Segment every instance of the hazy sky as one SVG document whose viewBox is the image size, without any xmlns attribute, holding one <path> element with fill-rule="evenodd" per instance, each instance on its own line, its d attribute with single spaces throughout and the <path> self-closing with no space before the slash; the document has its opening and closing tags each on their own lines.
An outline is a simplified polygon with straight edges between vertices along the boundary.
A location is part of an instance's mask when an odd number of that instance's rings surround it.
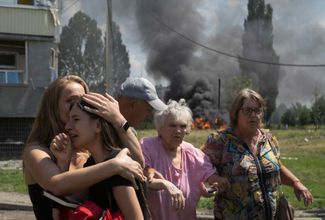
<svg viewBox="0 0 325 220">
<path fill-rule="evenodd" d="M 273 8 L 273 28 L 274 39 L 273 46 L 282 63 L 309 64 L 325 64 L 325 0 L 269 0 L 265 3 L 270 3 Z M 205 45 L 234 55 L 241 54 L 242 47 L 241 42 L 241 37 L 244 31 L 243 22 L 247 15 L 247 1 L 243 0 L 186 0 L 195 4 L 194 8 L 200 20 L 198 23 L 185 23 L 188 21 L 183 19 L 184 26 L 192 24 L 194 29 L 200 30 L 200 34 L 196 36 L 196 40 Z M 284 102 L 288 103 L 297 102 L 301 102 L 307 105 L 312 100 L 314 92 L 316 88 L 323 94 L 325 94 L 325 67 L 311 68 L 285 67 L 280 67 L 281 75 L 279 85 L 279 92 L 277 104 Z M 146 68 L 147 52 L 143 46 L 145 43 L 140 35 L 135 10 L 136 0 L 132 1 L 128 0 L 113 0 L 113 18 L 119 25 L 121 30 L 123 41 L 127 48 L 130 58 L 132 76 L 143 76 L 148 77 Z M 62 17 L 69 17 L 78 7 L 98 20 L 98 24 L 104 24 L 106 13 L 105 0 L 81 0 L 64 13 Z M 195 52 L 200 56 L 205 56 L 211 62 L 211 67 L 226 74 L 227 71 L 235 72 L 239 70 L 239 66 L 236 60 L 218 55 L 201 48 L 197 47 Z M 169 4 L 174 11 L 173 2 L 176 4 L 177 0 L 165 0 L 162 4 Z M 159 18 L 172 27 L 174 22 L 169 19 Z M 66 0 L 65 7 L 69 6 L 71 0 Z M 214 59 L 218 60 L 217 65 L 212 64 Z M 157 22 L 157 28 L 165 28 L 158 24 Z M 149 15 L 147 19 L 153 19 Z M 177 4 L 180 9 L 181 4 Z"/>
</svg>

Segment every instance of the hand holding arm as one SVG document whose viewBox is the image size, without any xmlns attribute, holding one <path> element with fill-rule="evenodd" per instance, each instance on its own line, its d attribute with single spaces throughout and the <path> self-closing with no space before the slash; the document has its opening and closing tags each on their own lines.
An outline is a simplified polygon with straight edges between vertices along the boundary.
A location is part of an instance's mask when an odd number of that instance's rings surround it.
<svg viewBox="0 0 325 220">
<path fill-rule="evenodd" d="M 139 179 L 140 181 L 144 181 L 147 179 L 146 178 L 143 173 L 142 166 L 137 162 L 133 160 L 128 156 L 130 153 L 131 152 L 127 149 L 122 149 L 113 160 L 115 160 L 117 164 L 118 163 L 120 167 L 118 171 L 118 174 L 123 177 L 131 181 L 136 189 L 138 188 L 136 183 L 135 178 Z"/>
<path fill-rule="evenodd" d="M 151 183 L 148 183 L 148 187 L 151 189 L 160 190 L 166 190 L 170 196 L 172 206 L 176 209 L 184 209 L 185 207 L 185 197 L 183 196 L 183 192 L 177 188 L 174 184 L 167 180 L 163 179 L 156 179 L 154 178 Z"/>
<path fill-rule="evenodd" d="M 227 178 L 222 177 L 217 175 L 218 174 L 214 174 L 210 176 L 207 180 L 207 182 L 209 182 L 212 187 L 215 187 L 219 189 L 219 192 L 217 193 L 221 193 L 224 192 L 229 186 L 230 188 L 230 184 Z"/>
<path fill-rule="evenodd" d="M 165 179 L 162 174 L 161 174 L 155 169 L 151 167 L 147 166 L 144 169 L 144 174 L 147 178 L 148 183 L 151 183 L 152 182 L 154 178 L 159 179 Z"/>
<path fill-rule="evenodd" d="M 219 190 L 218 187 L 214 186 L 211 186 L 211 188 L 213 188 L 217 189 L 216 191 L 212 192 L 213 193 L 208 192 L 208 189 L 202 181 L 200 190 L 201 192 L 201 196 L 208 198 L 213 196 L 217 194 Z"/>
<path fill-rule="evenodd" d="M 48 148 L 36 144 L 25 147 L 23 155 L 23 159 L 25 167 L 25 172 L 28 177 L 28 185 L 37 182 L 43 188 L 50 191 L 56 195 L 61 196 L 69 195 L 83 190 L 105 179 L 114 175 L 120 175 L 134 183 L 134 178 L 137 178 L 141 181 L 145 181 L 145 177 L 143 175 L 142 168 L 140 164 L 133 160 L 128 155 L 128 149 L 123 149 L 115 158 L 84 168 L 66 172 L 62 172 L 50 156 L 50 152 Z"/>
</svg>

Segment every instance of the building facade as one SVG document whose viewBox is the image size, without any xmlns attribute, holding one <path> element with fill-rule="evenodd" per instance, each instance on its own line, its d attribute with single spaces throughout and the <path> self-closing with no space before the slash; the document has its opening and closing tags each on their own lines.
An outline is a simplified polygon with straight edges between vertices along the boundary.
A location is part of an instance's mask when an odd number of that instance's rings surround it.
<svg viewBox="0 0 325 220">
<path fill-rule="evenodd" d="M 23 147 L 35 116 L 43 93 L 49 83 L 58 77 L 57 44 L 58 20 L 56 2 L 47 0 L 0 0 L 0 103 L 0 158 L 19 155 Z"/>
</svg>

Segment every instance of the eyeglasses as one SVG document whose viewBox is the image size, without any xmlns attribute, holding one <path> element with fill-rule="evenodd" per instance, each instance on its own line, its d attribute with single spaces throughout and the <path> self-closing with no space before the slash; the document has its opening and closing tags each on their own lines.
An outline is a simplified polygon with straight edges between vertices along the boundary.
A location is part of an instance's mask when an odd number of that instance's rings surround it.
<svg viewBox="0 0 325 220">
<path fill-rule="evenodd" d="M 257 108 L 243 107 L 245 108 L 240 108 L 240 110 L 242 110 L 245 115 L 250 115 L 254 112 L 256 115 L 260 115 L 262 112 L 262 108 Z"/>
</svg>

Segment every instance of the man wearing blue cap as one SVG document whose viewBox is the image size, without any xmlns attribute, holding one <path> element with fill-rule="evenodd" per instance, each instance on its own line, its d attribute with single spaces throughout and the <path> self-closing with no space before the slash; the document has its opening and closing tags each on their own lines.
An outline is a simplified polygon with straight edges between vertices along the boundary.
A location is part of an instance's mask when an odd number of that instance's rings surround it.
<svg viewBox="0 0 325 220">
<path fill-rule="evenodd" d="M 152 110 L 160 111 L 166 109 L 167 107 L 159 98 L 157 94 L 156 90 L 153 84 L 148 80 L 144 78 L 129 78 L 121 84 L 119 93 L 116 99 L 118 101 L 120 110 L 122 114 L 126 119 L 130 125 L 130 126 L 135 127 L 145 120 L 151 114 Z"/>
</svg>

